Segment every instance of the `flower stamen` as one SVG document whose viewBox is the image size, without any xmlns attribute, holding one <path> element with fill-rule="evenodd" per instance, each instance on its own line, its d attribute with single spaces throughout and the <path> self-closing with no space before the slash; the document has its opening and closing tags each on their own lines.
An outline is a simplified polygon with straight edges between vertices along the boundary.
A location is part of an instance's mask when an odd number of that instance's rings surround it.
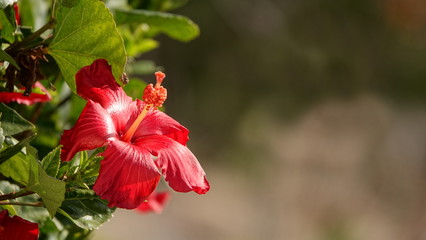
<svg viewBox="0 0 426 240">
<path fill-rule="evenodd" d="M 162 105 L 166 99 L 167 97 L 167 90 L 163 87 L 161 85 L 162 82 L 165 77 L 165 74 L 161 72 L 157 72 L 155 73 L 157 82 L 156 83 L 155 87 L 151 84 L 147 85 L 144 91 L 143 97 L 142 97 L 146 104 L 151 104 L 156 107 L 162 107 Z"/>
<path fill-rule="evenodd" d="M 167 97 L 167 91 L 161 84 L 166 75 L 162 72 L 156 72 L 156 83 L 155 87 L 151 84 L 147 85 L 144 91 L 142 98 L 146 104 L 145 106 L 137 118 L 123 136 L 122 140 L 129 143 L 131 139 L 142 121 L 147 114 L 150 109 L 155 108 L 161 107 Z"/>
</svg>

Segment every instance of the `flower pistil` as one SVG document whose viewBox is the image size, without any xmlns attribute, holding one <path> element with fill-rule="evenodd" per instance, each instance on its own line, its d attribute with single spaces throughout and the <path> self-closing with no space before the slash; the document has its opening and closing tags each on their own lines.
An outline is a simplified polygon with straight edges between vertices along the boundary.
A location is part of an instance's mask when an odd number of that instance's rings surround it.
<svg viewBox="0 0 426 240">
<path fill-rule="evenodd" d="M 139 115 L 126 132 L 121 139 L 126 142 L 130 142 L 132 138 L 138 127 L 146 115 L 147 115 L 148 111 L 154 108 L 162 107 L 162 106 L 165 101 L 167 97 L 167 89 L 160 85 L 165 77 L 165 75 L 163 72 L 159 71 L 155 73 L 156 77 L 156 83 L 155 87 L 151 84 L 147 85 L 145 89 L 142 97 L 146 104 L 144 108 Z"/>
</svg>

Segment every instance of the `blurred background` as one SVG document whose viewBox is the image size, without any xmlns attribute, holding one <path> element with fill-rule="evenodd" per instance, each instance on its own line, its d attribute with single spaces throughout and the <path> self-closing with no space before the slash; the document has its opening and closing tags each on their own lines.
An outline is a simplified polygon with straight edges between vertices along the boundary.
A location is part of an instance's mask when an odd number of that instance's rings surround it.
<svg viewBox="0 0 426 240">
<path fill-rule="evenodd" d="M 225 240 L 293 239 L 298 240 L 379 240 L 426 239 L 426 1 L 422 0 L 242 0 L 238 1 L 220 0 L 193 1 L 175 12 L 189 17 L 200 26 L 201 36 L 190 43 L 182 43 L 163 37 L 158 38 L 161 48 L 142 56 L 164 67 L 167 77 L 165 84 L 170 94 L 166 103 L 167 113 L 191 130 L 189 147 L 198 158 L 207 174 L 212 189 L 205 195 L 172 193 L 172 198 L 162 214 L 143 214 L 133 211 L 117 210 L 114 217 L 94 234 L 94 240 L 124 239 Z"/>
</svg>

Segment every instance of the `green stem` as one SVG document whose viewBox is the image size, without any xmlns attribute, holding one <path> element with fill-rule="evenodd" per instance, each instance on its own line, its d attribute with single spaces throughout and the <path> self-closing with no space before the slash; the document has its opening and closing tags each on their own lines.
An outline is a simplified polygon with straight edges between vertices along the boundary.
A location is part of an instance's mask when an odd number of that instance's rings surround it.
<svg viewBox="0 0 426 240">
<path fill-rule="evenodd" d="M 54 27 L 56 20 L 57 19 L 51 18 L 49 22 L 45 24 L 45 25 L 35 32 L 26 38 L 19 42 L 17 42 L 9 46 L 6 50 L 6 51 L 11 52 L 16 49 L 18 49 L 27 45 L 31 43 L 35 40 L 48 29 L 52 29 Z"/>
<path fill-rule="evenodd" d="M 56 15 L 55 17 L 56 13 L 56 4 L 57 0 L 53 0 L 52 3 L 51 20 L 52 19 L 56 19 Z"/>
<path fill-rule="evenodd" d="M 41 202 L 30 203 L 28 202 L 12 202 L 6 201 L 8 202 L 0 202 L 0 205 L 13 205 L 26 206 L 41 207 L 45 205 Z"/>
<path fill-rule="evenodd" d="M 48 22 L 38 30 L 32 34 L 28 37 L 24 39 L 20 42 L 16 42 L 11 45 L 6 49 L 8 52 L 12 52 L 16 49 L 26 46 L 30 44 L 35 40 L 42 34 L 47 30 L 53 28 L 56 22 L 56 15 L 55 17 L 56 11 L 56 4 L 57 0 L 53 0 L 52 3 L 52 7 L 51 14 L 49 22 Z"/>
</svg>

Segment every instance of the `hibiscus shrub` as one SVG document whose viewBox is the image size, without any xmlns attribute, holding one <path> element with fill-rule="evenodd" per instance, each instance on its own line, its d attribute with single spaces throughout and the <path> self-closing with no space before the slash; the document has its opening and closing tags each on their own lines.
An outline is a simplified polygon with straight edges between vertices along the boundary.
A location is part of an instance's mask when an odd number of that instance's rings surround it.
<svg viewBox="0 0 426 240">
<path fill-rule="evenodd" d="M 183 6 L 188 0 L 156 0 L 146 1 L 134 0 L 0 0 L 0 209 L 0 239 L 83 239 L 110 218 L 116 208 L 136 209 L 140 212 L 161 212 L 169 197 L 169 192 L 155 192 L 162 178 L 174 191 L 205 194 L 210 188 L 203 169 L 194 155 L 186 146 L 189 130 L 160 110 L 168 94 L 162 85 L 165 75 L 152 61 L 142 60 L 141 55 L 158 47 L 155 35 L 164 34 L 176 40 L 185 42 L 193 39 L 199 35 L 198 26 L 186 17 L 165 12 Z M 147 85 L 139 76 L 155 73 L 156 83 Z"/>
</svg>

